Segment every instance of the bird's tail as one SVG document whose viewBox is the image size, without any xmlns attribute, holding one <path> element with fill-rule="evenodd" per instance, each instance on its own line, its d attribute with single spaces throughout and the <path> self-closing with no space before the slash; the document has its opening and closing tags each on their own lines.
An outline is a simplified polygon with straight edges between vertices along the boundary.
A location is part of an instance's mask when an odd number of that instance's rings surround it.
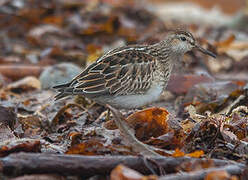
<svg viewBox="0 0 248 180">
<path fill-rule="evenodd" d="M 55 98 L 55 101 L 63 98 L 68 96 L 72 94 L 73 90 L 73 87 L 70 87 L 71 83 L 65 83 L 67 84 L 63 84 L 52 87 L 55 89 L 59 92 L 54 98 Z"/>
</svg>

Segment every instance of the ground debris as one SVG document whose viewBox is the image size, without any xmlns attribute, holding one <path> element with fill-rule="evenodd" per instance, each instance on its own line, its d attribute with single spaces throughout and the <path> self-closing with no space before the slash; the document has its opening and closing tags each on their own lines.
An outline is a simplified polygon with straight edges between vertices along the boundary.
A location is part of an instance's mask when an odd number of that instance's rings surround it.
<svg viewBox="0 0 248 180">
<path fill-rule="evenodd" d="M 218 178 L 235 180 L 240 179 L 247 179 L 248 143 L 248 56 L 247 5 L 241 0 L 224 2 L 217 0 L 212 2 L 198 1 L 168 2 L 159 0 L 142 2 L 131 0 L 70 0 L 41 0 L 2 0 L 0 4 L 0 145 L 0 178 L 29 179 L 80 179 L 84 178 L 101 179 L 210 179 Z M 156 102 L 140 109 L 126 110 L 119 110 L 100 105 L 82 96 L 70 96 L 60 101 L 54 101 L 55 92 L 52 87 L 69 81 L 83 69 L 108 51 L 121 46 L 135 44 L 151 44 L 159 42 L 173 29 L 186 29 L 192 32 L 201 46 L 217 54 L 216 60 L 196 51 L 185 54 L 182 62 L 176 65 L 163 97 Z M 216 6 L 221 8 L 210 9 Z M 108 113 L 109 108 L 113 111 Z"/>
</svg>

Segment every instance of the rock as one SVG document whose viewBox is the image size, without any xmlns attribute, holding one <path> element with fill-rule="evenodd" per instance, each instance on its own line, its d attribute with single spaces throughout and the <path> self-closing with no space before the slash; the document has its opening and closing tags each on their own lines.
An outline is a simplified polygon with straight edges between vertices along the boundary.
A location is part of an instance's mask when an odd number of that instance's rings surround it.
<svg viewBox="0 0 248 180">
<path fill-rule="evenodd" d="M 71 81 L 72 78 L 79 74 L 82 70 L 77 66 L 73 64 L 69 63 L 60 63 L 62 64 L 57 64 L 53 66 L 47 67 L 41 74 L 39 78 L 41 83 L 42 89 L 49 89 L 56 85 L 65 83 Z"/>
</svg>

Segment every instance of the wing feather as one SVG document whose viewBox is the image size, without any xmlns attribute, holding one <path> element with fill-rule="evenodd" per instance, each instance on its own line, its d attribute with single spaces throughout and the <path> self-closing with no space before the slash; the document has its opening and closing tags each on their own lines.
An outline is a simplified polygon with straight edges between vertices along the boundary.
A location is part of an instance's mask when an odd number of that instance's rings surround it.
<svg viewBox="0 0 248 180">
<path fill-rule="evenodd" d="M 115 96 L 122 95 L 142 93 L 149 89 L 157 61 L 154 57 L 141 51 L 136 50 L 130 49 L 122 49 L 119 51 L 113 51 L 102 57 L 94 63 L 92 64 L 65 86 L 58 86 L 60 93 L 58 97 L 63 97 L 69 94 L 80 94 L 84 95 L 89 98 L 98 96 L 103 95 L 111 95 Z"/>
</svg>

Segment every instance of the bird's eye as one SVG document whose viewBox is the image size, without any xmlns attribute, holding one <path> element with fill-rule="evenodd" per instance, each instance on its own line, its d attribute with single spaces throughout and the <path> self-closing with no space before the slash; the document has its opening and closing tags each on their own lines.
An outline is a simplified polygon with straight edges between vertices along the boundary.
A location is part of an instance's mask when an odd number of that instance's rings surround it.
<svg viewBox="0 0 248 180">
<path fill-rule="evenodd" d="M 180 37 L 181 42 L 182 41 L 186 41 L 186 38 L 184 37 Z"/>
</svg>

